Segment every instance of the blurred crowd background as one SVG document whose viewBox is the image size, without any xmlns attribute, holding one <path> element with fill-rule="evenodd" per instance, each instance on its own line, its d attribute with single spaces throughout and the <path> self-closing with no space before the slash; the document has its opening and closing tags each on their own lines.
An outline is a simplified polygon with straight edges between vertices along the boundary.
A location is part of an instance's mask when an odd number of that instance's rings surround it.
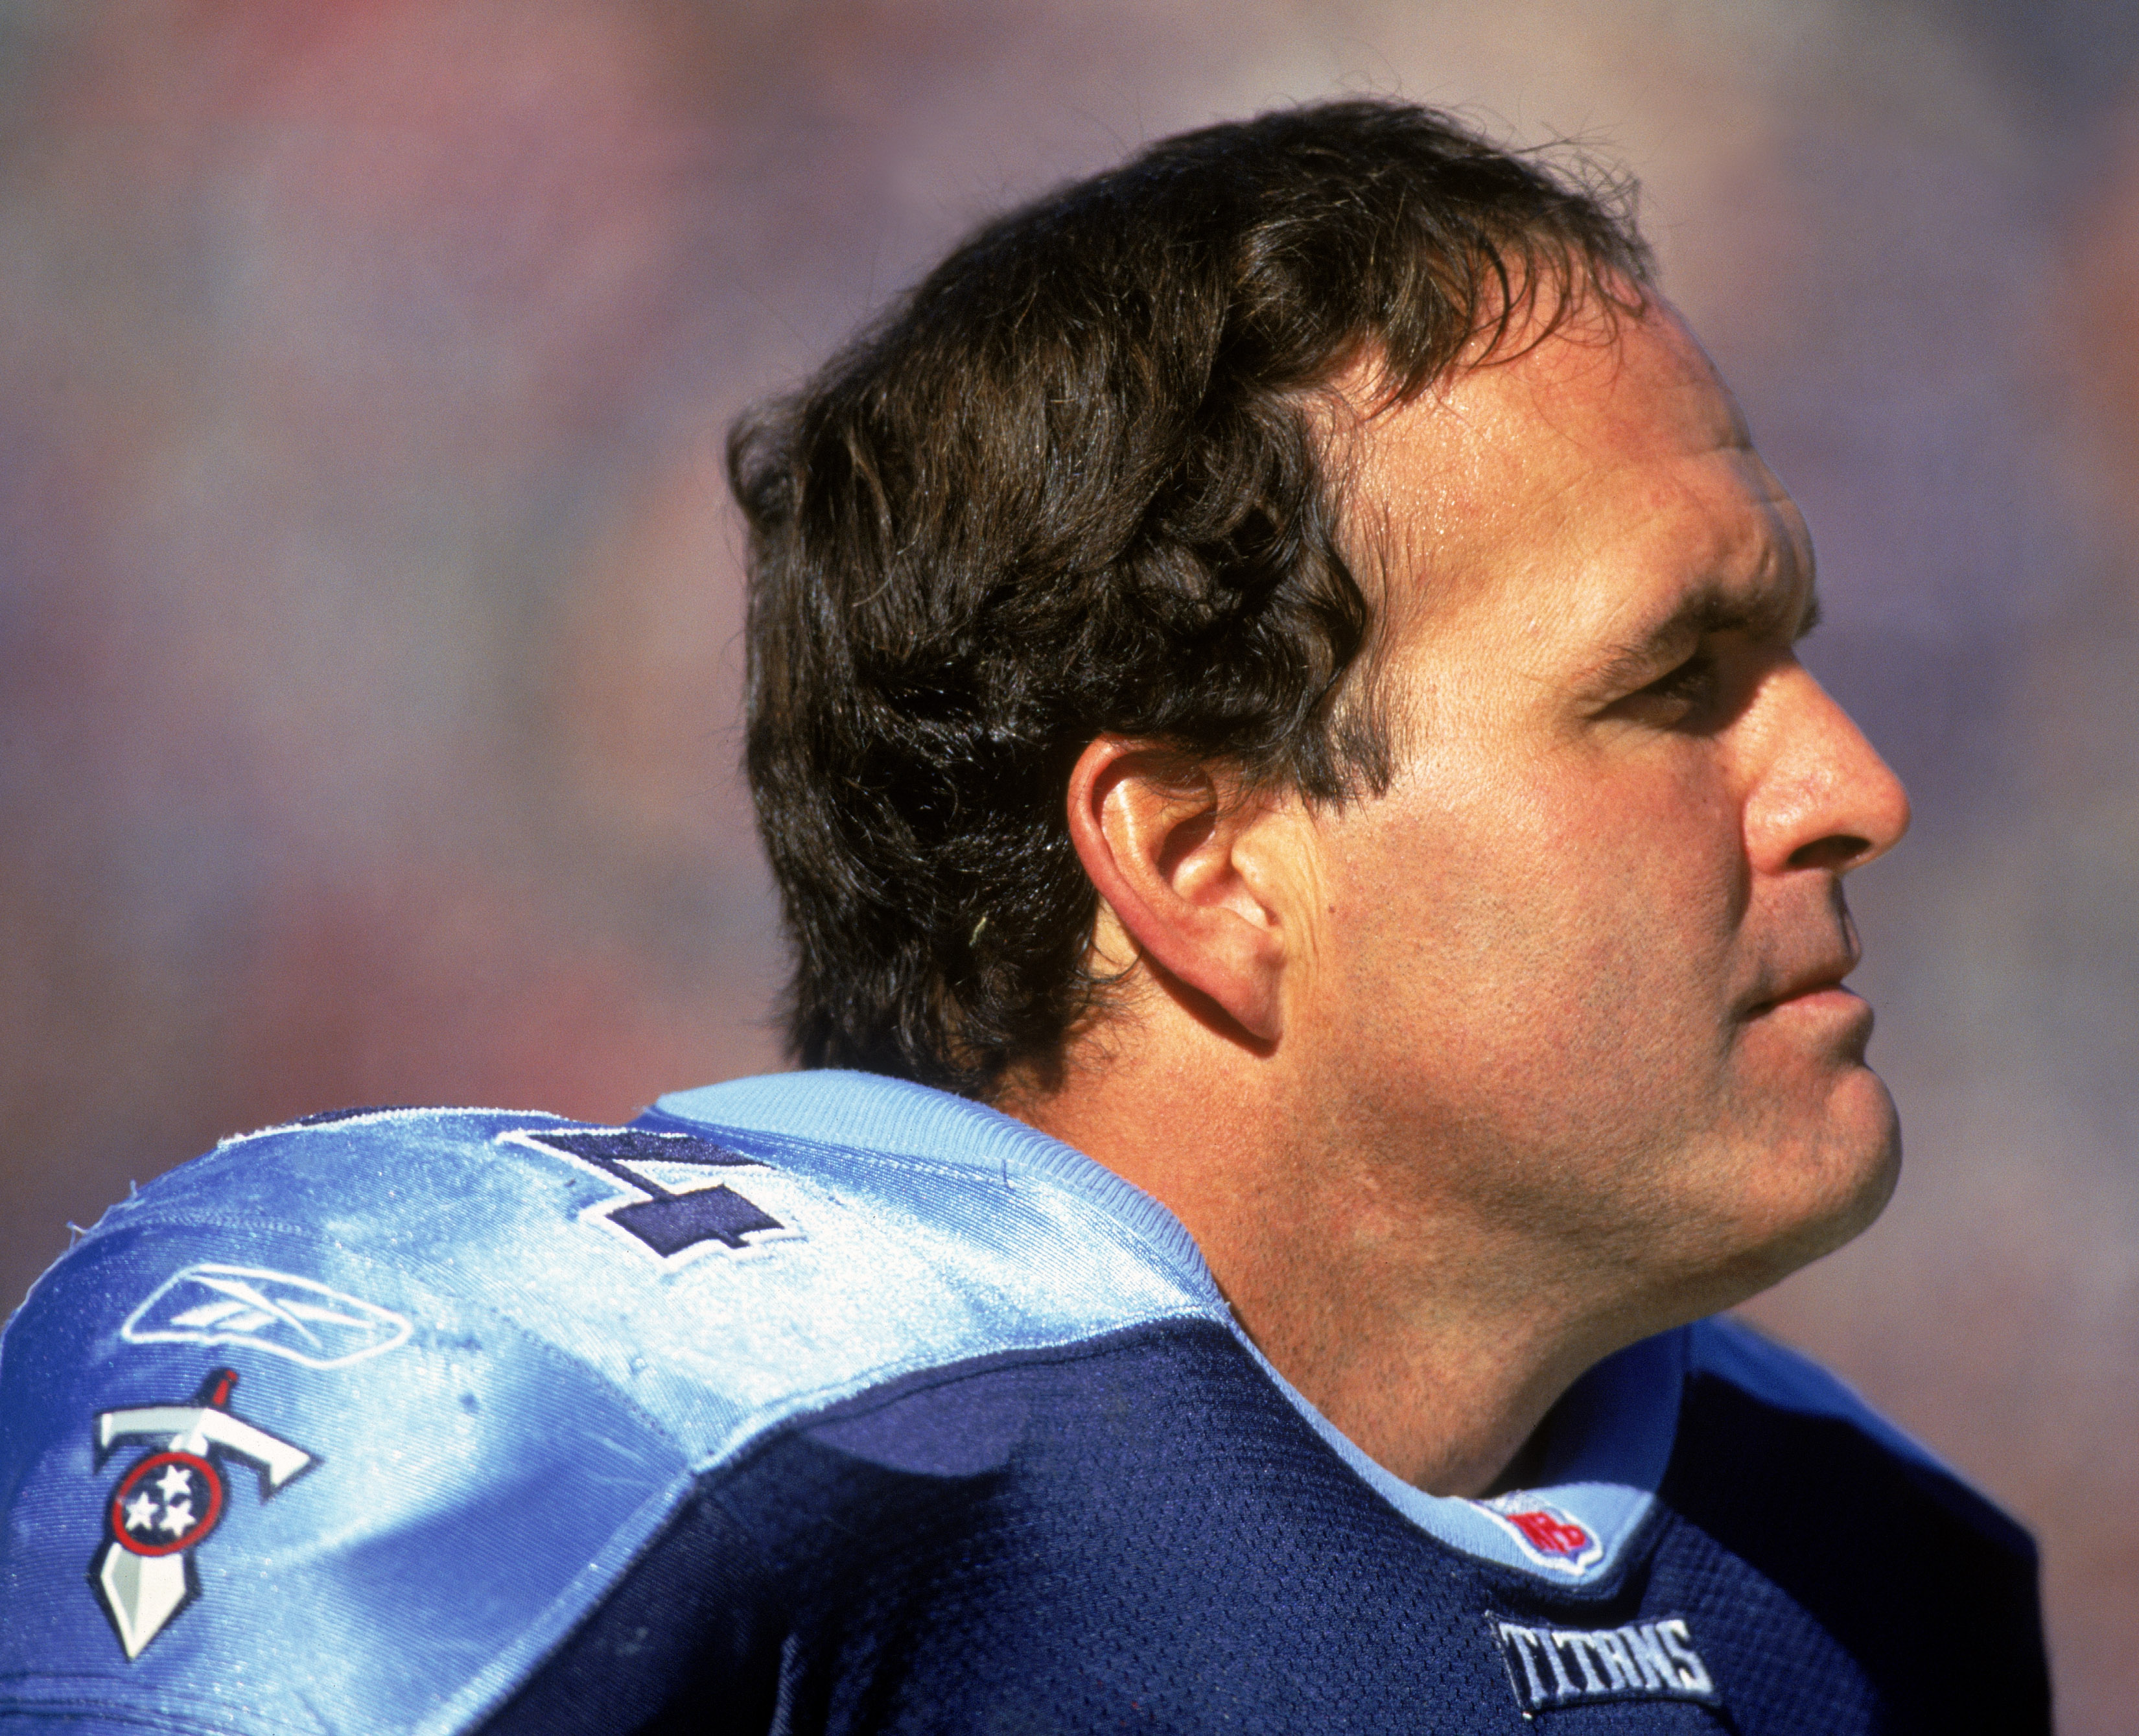
<svg viewBox="0 0 2139 1736">
<path fill-rule="evenodd" d="M 1914 837 L 1856 883 L 1880 1065 L 1902 1103 L 1910 1153 L 1902 1194 L 1872 1233 L 1749 1310 L 1768 1329 L 1817 1353 L 2029 1523 L 2043 1540 L 2053 1661 L 2068 1736 L 2126 1729 L 2139 1691 L 2139 8 L 2079 0 L 1116 0 L 1060 6 L 989 0 L 144 0 L 115 7 L 0 2 L 0 1312 L 110 1200 L 224 1133 L 343 1104 L 456 1100 L 619 1117 L 665 1089 L 779 1064 L 765 1014 L 781 969 L 773 910 L 738 775 L 737 536 L 718 472 L 725 425 L 751 399 L 793 380 L 977 216 L 1177 128 L 1336 92 L 1392 92 L 1458 108 L 1511 140 L 1576 138 L 1637 174 L 1669 289 L 1704 335 L 1816 530 L 1828 618 L 1809 656 L 1913 787 Z"/>
</svg>

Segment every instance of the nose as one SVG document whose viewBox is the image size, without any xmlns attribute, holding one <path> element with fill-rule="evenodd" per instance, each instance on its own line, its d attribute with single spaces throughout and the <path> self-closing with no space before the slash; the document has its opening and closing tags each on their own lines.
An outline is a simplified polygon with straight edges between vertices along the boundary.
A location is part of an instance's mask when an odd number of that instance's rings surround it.
<svg viewBox="0 0 2139 1736">
<path fill-rule="evenodd" d="M 1853 721 L 1804 666 L 1793 663 L 1774 677 L 1757 709 L 1763 714 L 1755 732 L 1755 779 L 1744 809 L 1748 846 L 1755 868 L 1769 872 L 1811 867 L 1845 874 L 1883 855 L 1905 835 L 1911 816 L 1906 789 Z"/>
</svg>

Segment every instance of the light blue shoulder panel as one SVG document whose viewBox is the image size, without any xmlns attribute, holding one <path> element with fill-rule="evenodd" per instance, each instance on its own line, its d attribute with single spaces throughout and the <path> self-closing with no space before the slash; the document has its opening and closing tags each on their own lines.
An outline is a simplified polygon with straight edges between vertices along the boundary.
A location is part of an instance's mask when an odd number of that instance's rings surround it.
<svg viewBox="0 0 2139 1736">
<path fill-rule="evenodd" d="M 1270 1364 L 1225 1307 L 1193 1239 L 1164 1206 L 1084 1155 L 995 1111 L 921 1087 L 855 1073 L 825 1072 L 742 1080 L 662 1098 L 658 1112 L 678 1127 L 746 1128 L 780 1137 L 836 1125 L 842 1139 L 877 1152 L 999 1170 L 1007 1187 L 1044 1187 L 1080 1196 L 1139 1240 L 1227 1326 L 1280 1394 L 1373 1491 L 1409 1522 L 1457 1551 L 1561 1585 L 1592 1586 L 1618 1572 L 1641 1545 L 1672 1450 L 1689 1352 L 1686 1329 L 1662 1334 L 1608 1357 L 1579 1380 L 1556 1408 L 1539 1483 L 1485 1501 L 1436 1496 L 1403 1482 L 1358 1448 Z"/>
<path fill-rule="evenodd" d="M 1235 1324 L 1188 1234 L 1162 1206 L 1083 1155 L 988 1109 L 923 1088 L 856 1074 L 820 1073 L 738 1081 L 670 1096 L 634 1130 L 500 1111 L 390 1111 L 233 1140 L 117 1207 L 36 1287 L 0 1346 L 0 1705 L 97 1717 L 116 1707 L 177 1731 L 455 1730 L 494 1706 L 608 1590 L 699 1475 L 785 1420 L 911 1371 L 1174 1319 Z M 1483 1503 L 1425 1495 L 1373 1465 L 1271 1370 L 1272 1384 L 1398 1513 L 1456 1549 L 1564 1582 L 1613 1572 L 1649 1514 L 1674 1432 L 1687 1336 L 1638 1345 L 1593 1370 L 1561 1405 L 1544 1487 Z"/>
<path fill-rule="evenodd" d="M 11 1709 L 228 1732 L 458 1729 L 496 1704 L 600 1600 L 701 1473 L 785 1419 L 908 1371 L 991 1352 L 1068 1343 L 1148 1322 L 1223 1312 L 1206 1274 L 1082 1194 L 1014 1178 L 1001 1150 L 869 1155 L 838 1145 L 844 1116 L 797 1116 L 834 1141 L 766 1130 L 723 1135 L 732 1160 L 707 1168 L 703 1143 L 608 1132 L 536 1114 L 394 1111 L 235 1139 L 118 1205 L 38 1283 L 0 1343 L 0 1717 Z M 727 1226 L 684 1246 L 629 1212 L 662 1203 L 653 1226 Z"/>
</svg>

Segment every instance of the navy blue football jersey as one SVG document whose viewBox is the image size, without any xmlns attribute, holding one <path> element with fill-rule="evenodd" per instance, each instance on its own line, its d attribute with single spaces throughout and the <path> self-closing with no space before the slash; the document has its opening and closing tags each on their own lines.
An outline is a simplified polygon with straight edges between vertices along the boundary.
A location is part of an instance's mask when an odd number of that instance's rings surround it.
<svg viewBox="0 0 2139 1736">
<path fill-rule="evenodd" d="M 1429 1497 L 1369 1461 L 1290 1387 L 1237 1328 L 1192 1238 L 1159 1204 L 1082 1155 L 981 1106 L 899 1081 L 821 1072 L 744 1081 L 674 1096 L 626 1128 L 496 1111 L 360 1111 L 234 1139 L 115 1206 L 34 1288 L 0 1344 L 0 1729 L 56 1732 L 973 1732 L 2031 1731 L 2048 1727 L 2033 1552 L 2025 1534 L 1814 1366 L 1726 1322 L 1708 1322 L 1636 1345 L 1588 1374 L 1549 1417 L 1538 1485 L 1486 1501 Z"/>
</svg>

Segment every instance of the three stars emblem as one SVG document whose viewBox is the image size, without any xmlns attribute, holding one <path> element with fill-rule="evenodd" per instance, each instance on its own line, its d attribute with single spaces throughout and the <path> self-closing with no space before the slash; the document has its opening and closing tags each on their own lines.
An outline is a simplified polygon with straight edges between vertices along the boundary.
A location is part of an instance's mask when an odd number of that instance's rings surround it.
<svg viewBox="0 0 2139 1736">
<path fill-rule="evenodd" d="M 231 1369 L 213 1372 L 191 1404 L 151 1405 L 103 1412 L 95 1418 L 95 1444 L 100 1460 L 122 1441 L 149 1440 L 163 1444 L 131 1466 L 114 1488 L 107 1508 L 109 1537 L 92 1565 L 91 1580 L 129 1660 L 134 1659 L 199 1591 L 190 1552 L 214 1531 L 229 1503 L 223 1462 L 235 1458 L 256 1468 L 262 1500 L 318 1462 L 315 1456 L 232 1414 L 227 1405 L 237 1377 Z"/>
</svg>

